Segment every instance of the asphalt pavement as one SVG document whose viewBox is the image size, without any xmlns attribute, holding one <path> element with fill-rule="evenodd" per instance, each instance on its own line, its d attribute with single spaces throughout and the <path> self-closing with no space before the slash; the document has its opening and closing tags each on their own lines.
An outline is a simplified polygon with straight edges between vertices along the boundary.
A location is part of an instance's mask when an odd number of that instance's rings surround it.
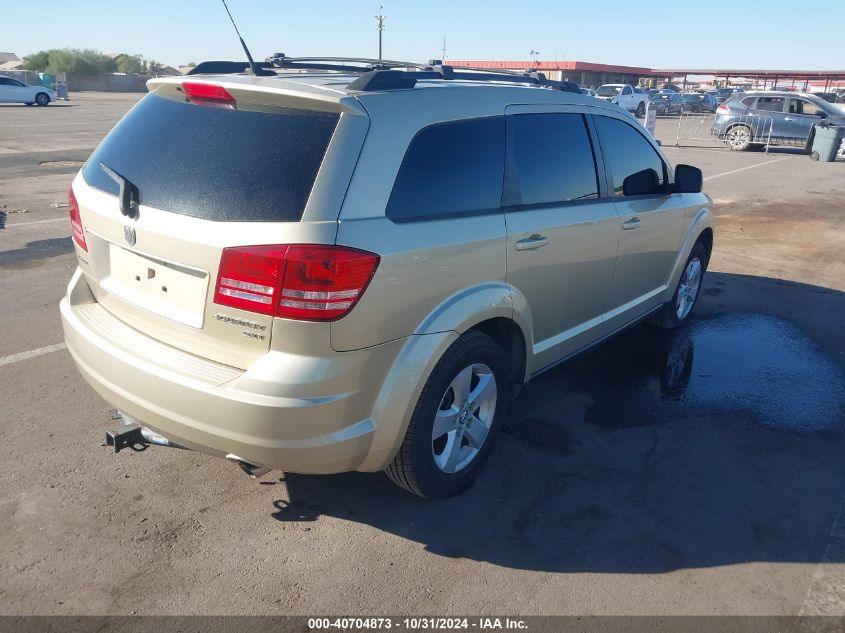
<svg viewBox="0 0 845 633">
<path fill-rule="evenodd" d="M 8 213 L 0 237 L 0 603 L 0 614 L 470 614 L 845 614 L 845 484 L 843 423 L 845 419 L 845 163 L 818 164 L 794 150 L 736 153 L 717 147 L 673 147 L 675 122 L 661 119 L 656 128 L 670 162 L 698 165 L 705 171 L 705 189 L 716 201 L 716 248 L 692 325 L 671 334 L 639 326 L 529 384 L 518 398 L 483 474 L 471 490 L 456 498 L 427 502 L 402 493 L 378 473 L 314 477 L 274 473 L 254 482 L 228 463 L 199 454 L 156 447 L 114 455 L 102 444 L 109 407 L 84 383 L 63 346 L 57 305 L 75 266 L 65 209 L 66 191 L 79 163 L 139 96 L 73 93 L 71 103 L 39 108 L 0 106 L 0 208 Z"/>
</svg>

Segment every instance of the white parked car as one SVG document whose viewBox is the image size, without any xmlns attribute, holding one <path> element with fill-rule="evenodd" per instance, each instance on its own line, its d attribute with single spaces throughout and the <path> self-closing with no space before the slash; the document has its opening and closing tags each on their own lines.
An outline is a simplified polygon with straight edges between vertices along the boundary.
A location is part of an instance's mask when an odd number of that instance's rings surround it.
<svg viewBox="0 0 845 633">
<path fill-rule="evenodd" d="M 594 94 L 595 97 L 616 104 L 640 118 L 644 117 L 648 98 L 647 94 L 642 90 L 627 84 L 606 84 L 599 87 Z"/>
<path fill-rule="evenodd" d="M 24 103 L 28 105 L 36 104 L 40 106 L 45 106 L 57 99 L 55 92 L 42 86 L 34 86 L 26 84 L 16 79 L 4 76 L 0 76 L 0 103 Z"/>
</svg>

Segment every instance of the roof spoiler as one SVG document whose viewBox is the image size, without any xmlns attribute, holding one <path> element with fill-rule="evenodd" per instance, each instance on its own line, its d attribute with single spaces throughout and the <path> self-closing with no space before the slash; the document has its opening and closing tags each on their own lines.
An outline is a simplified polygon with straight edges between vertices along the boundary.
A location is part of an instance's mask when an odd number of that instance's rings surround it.
<svg viewBox="0 0 845 633">
<path fill-rule="evenodd" d="M 193 67 L 187 74 L 189 75 L 206 74 L 238 74 L 247 72 L 249 65 L 248 61 L 205 61 Z M 267 69 L 271 69 L 273 65 L 267 62 L 256 62 L 256 67 Z"/>
</svg>

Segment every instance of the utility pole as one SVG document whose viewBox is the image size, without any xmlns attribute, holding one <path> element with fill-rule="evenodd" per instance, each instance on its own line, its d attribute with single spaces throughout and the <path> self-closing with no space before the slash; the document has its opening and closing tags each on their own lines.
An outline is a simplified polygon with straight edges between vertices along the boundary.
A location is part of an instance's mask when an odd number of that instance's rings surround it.
<svg viewBox="0 0 845 633">
<path fill-rule="evenodd" d="M 382 58 L 382 34 L 384 30 L 384 23 L 383 6 L 380 6 L 380 11 L 379 15 L 375 16 L 377 23 L 378 36 L 379 40 L 378 55 L 378 59 L 381 60 Z"/>
<path fill-rule="evenodd" d="M 446 37 L 445 35 L 443 36 L 442 53 L 441 60 L 445 62 L 446 58 Z"/>
</svg>

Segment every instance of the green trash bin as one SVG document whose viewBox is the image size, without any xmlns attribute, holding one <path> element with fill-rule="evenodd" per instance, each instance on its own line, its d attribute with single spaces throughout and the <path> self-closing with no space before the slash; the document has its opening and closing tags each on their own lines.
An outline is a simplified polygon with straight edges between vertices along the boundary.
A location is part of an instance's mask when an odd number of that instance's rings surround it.
<svg viewBox="0 0 845 633">
<path fill-rule="evenodd" d="M 55 79 L 55 75 L 50 74 L 46 73 L 39 73 L 39 82 L 41 86 L 51 90 Z"/>
<path fill-rule="evenodd" d="M 814 134 L 811 155 L 812 160 L 817 161 L 832 162 L 836 160 L 838 151 L 842 145 L 845 138 L 845 126 L 832 125 L 824 121 L 814 125 Z"/>
</svg>

